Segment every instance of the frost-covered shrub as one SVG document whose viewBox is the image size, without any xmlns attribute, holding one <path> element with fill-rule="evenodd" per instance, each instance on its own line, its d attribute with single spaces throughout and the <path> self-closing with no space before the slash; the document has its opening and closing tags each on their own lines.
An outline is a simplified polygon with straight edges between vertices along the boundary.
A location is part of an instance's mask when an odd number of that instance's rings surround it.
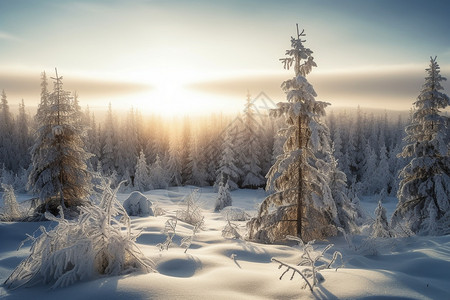
<svg viewBox="0 0 450 300">
<path fill-rule="evenodd" d="M 1 211 L 0 212 L 0 220 L 9 222 L 12 221 L 17 221 L 22 219 L 23 218 L 23 214 L 20 209 L 20 207 L 17 201 L 15 196 L 13 187 L 12 186 L 8 184 L 2 183 L 1 185 L 4 191 L 3 197 L 3 207 Z"/>
<path fill-rule="evenodd" d="M 199 230 L 201 230 L 202 227 L 204 223 L 204 216 L 202 220 L 203 221 L 196 223 L 192 230 L 192 234 L 183 238 L 180 243 L 180 246 L 184 248 L 185 248 L 184 254 L 185 253 L 186 253 L 189 248 L 190 247 L 195 236 Z"/>
<path fill-rule="evenodd" d="M 271 260 L 279 264 L 279 269 L 286 268 L 283 272 L 279 279 L 281 280 L 284 275 L 292 271 L 290 278 L 291 281 L 296 274 L 300 275 L 305 282 L 302 288 L 309 287 L 312 292 L 314 287 L 319 282 L 324 281 L 324 279 L 319 270 L 330 269 L 339 256 L 342 262 L 342 254 L 337 251 L 334 252 L 331 261 L 325 260 L 324 255 L 334 244 L 327 245 L 322 251 L 318 252 L 313 249 L 314 240 L 304 244 L 302 240 L 297 237 L 291 236 L 287 236 L 286 239 L 297 241 L 304 251 L 301 257 L 301 261 L 295 266 L 283 262 L 273 257 Z M 336 268 L 336 272 L 338 268 L 343 266 L 342 264 Z"/>
<path fill-rule="evenodd" d="M 60 208 L 61 219 L 56 217 L 47 212 L 46 218 L 57 223 L 56 227 L 48 232 L 43 226 L 40 227 L 41 235 L 37 237 L 29 236 L 28 239 L 32 241 L 31 254 L 19 264 L 5 282 L 6 287 L 11 289 L 38 284 L 52 284 L 52 288 L 64 287 L 81 280 L 86 280 L 101 275 L 113 275 L 126 274 L 132 271 L 139 270 L 146 272 L 154 271 L 153 262 L 145 257 L 134 241 L 139 236 L 131 232 L 130 219 L 116 197 L 117 189 L 113 191 L 105 184 L 99 205 L 81 206 L 79 218 L 75 220 L 65 220 L 63 212 Z"/>
<path fill-rule="evenodd" d="M 182 203 L 186 206 L 184 208 L 176 212 L 177 219 L 187 223 L 195 226 L 195 225 L 199 223 L 203 223 L 204 219 L 202 214 L 201 209 L 198 203 L 198 195 L 199 189 L 194 189 L 185 199 Z"/>
<path fill-rule="evenodd" d="M 144 195 L 137 191 L 135 191 L 130 194 L 128 198 L 124 201 L 123 206 L 129 216 L 153 216 L 154 214 L 152 208 L 152 204 L 150 200 Z"/>
<path fill-rule="evenodd" d="M 247 221 L 251 219 L 251 216 L 244 210 L 240 208 L 228 206 L 229 207 L 225 207 L 221 212 L 221 213 L 223 216 L 231 221 Z"/>
<path fill-rule="evenodd" d="M 168 250 L 171 244 L 173 244 L 173 239 L 176 234 L 176 228 L 178 219 L 176 218 L 171 218 L 166 221 L 165 226 L 163 233 L 166 235 L 166 239 L 163 243 L 159 243 L 156 245 L 159 249 L 160 251 L 167 250 Z"/>
<path fill-rule="evenodd" d="M 232 205 L 232 201 L 228 180 L 225 185 L 221 181 L 219 184 L 218 197 L 216 200 L 215 208 L 215 212 L 217 212 L 221 210 L 225 207 L 230 206 Z"/>
<path fill-rule="evenodd" d="M 236 224 L 232 223 L 229 217 L 227 215 L 227 223 L 223 229 L 222 230 L 222 236 L 225 238 L 238 239 L 242 238 L 241 234 L 239 232 L 238 227 Z"/>
</svg>

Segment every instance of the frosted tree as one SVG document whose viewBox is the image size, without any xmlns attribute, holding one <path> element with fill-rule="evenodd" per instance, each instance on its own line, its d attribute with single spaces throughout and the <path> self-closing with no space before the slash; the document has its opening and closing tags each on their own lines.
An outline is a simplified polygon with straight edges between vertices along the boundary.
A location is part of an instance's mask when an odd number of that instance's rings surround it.
<svg viewBox="0 0 450 300">
<path fill-rule="evenodd" d="M 135 189 L 141 192 L 143 192 L 153 188 L 153 186 L 150 186 L 149 172 L 149 168 L 147 164 L 145 155 L 143 151 L 141 150 L 138 158 L 137 161 L 135 169 L 136 169 L 134 183 Z"/>
<path fill-rule="evenodd" d="M 258 124 L 255 118 L 255 113 L 253 107 L 250 95 L 248 93 L 245 107 L 244 122 L 243 132 L 242 133 L 243 137 L 242 141 L 243 143 L 241 148 L 243 156 L 242 175 L 243 173 L 242 187 L 259 187 L 263 185 L 265 181 L 261 173 L 261 164 L 259 158 L 262 151 L 261 146 L 259 143 L 259 139 Z"/>
<path fill-rule="evenodd" d="M 206 174 L 204 166 L 201 160 L 202 153 L 199 151 L 198 140 L 194 133 L 190 139 L 189 152 L 187 163 L 187 168 L 190 170 L 186 174 L 186 184 L 190 185 L 199 186 L 207 186 L 206 179 Z"/>
<path fill-rule="evenodd" d="M 171 138 L 173 139 L 170 142 L 169 153 L 169 157 L 167 165 L 168 177 L 168 184 L 171 186 L 181 186 L 182 182 L 181 173 L 181 164 L 180 159 L 179 146 L 175 138 Z"/>
<path fill-rule="evenodd" d="M 103 173 L 107 176 L 111 176 L 116 169 L 117 145 L 116 139 L 115 124 L 115 119 L 113 114 L 112 109 L 111 103 L 109 103 L 108 110 L 105 122 L 104 130 L 104 141 L 102 149 L 102 158 L 101 160 L 103 169 Z"/>
<path fill-rule="evenodd" d="M 316 156 L 316 152 L 323 151 L 322 147 L 330 147 L 325 144 L 324 124 L 320 123 L 320 117 L 324 116 L 327 103 L 315 100 L 316 94 L 312 86 L 305 77 L 316 65 L 313 59 L 311 50 L 304 47 L 303 32 L 297 32 L 297 38 L 291 38 L 291 44 L 292 48 L 286 51 L 287 58 L 280 59 L 287 70 L 294 64 L 295 77 L 282 83 L 282 88 L 287 96 L 287 102 L 277 103 L 278 108 L 271 112 L 275 117 L 284 115 L 287 128 L 281 129 L 281 133 L 286 137 L 283 154 L 279 156 L 267 175 L 269 188 L 272 184 L 275 192 L 264 199 L 259 208 L 258 215 L 247 223 L 249 239 L 269 243 L 285 240 L 286 235 L 295 235 L 304 240 L 309 240 L 327 237 L 337 233 L 335 225 L 340 223 L 337 217 L 337 210 L 328 183 L 328 178 L 318 167 L 326 162 Z"/>
<path fill-rule="evenodd" d="M 16 127 L 17 133 L 14 135 L 16 136 L 15 143 L 17 147 L 16 152 L 17 158 L 19 163 L 18 167 L 27 169 L 30 163 L 30 159 L 29 149 L 32 144 L 32 140 L 29 131 L 29 117 L 27 113 L 26 114 L 25 106 L 23 98 L 19 106 L 19 114 L 17 118 L 17 123 Z"/>
<path fill-rule="evenodd" d="M 8 222 L 18 221 L 23 218 L 23 214 L 20 209 L 20 207 L 15 196 L 13 187 L 8 184 L 2 183 L 1 186 L 4 190 L 2 198 L 3 200 L 3 207 L 0 211 L 0 220 Z"/>
<path fill-rule="evenodd" d="M 217 212 L 221 211 L 224 207 L 231 206 L 232 204 L 232 200 L 229 188 L 228 182 L 224 183 L 226 184 L 224 186 L 222 179 L 219 184 L 218 195 L 215 205 L 215 212 Z"/>
<path fill-rule="evenodd" d="M 380 149 L 380 156 L 378 164 L 373 175 L 374 187 L 375 192 L 378 193 L 383 189 L 388 192 L 390 191 L 393 178 L 389 165 L 389 159 L 388 159 L 386 146 L 383 143 Z"/>
<path fill-rule="evenodd" d="M 13 126 L 13 117 L 10 111 L 6 93 L 3 89 L 1 94 L 0 111 L 0 160 L 4 165 L 6 169 L 10 170 L 14 170 L 15 160 L 16 148 L 13 142 L 14 124 Z"/>
<path fill-rule="evenodd" d="M 375 238 L 379 237 L 384 238 L 388 238 L 393 236 L 386 216 L 386 210 L 382 205 L 382 199 L 380 199 L 378 203 L 378 205 L 375 211 L 375 221 L 372 226 L 372 231 L 370 237 Z"/>
<path fill-rule="evenodd" d="M 32 166 L 28 184 L 44 203 L 40 212 L 50 211 L 55 214 L 59 213 L 57 207 L 70 208 L 85 204 L 91 191 L 91 176 L 86 164 L 90 156 L 83 148 L 82 136 L 83 132 L 77 124 L 76 114 L 70 94 L 63 90 L 62 78 L 56 73 L 54 88 L 48 99 L 48 106 L 37 118 L 39 128 L 35 135 L 35 142 L 32 148 Z"/>
<path fill-rule="evenodd" d="M 167 189 L 169 180 L 168 176 L 167 169 L 163 167 L 163 165 L 162 160 L 161 160 L 159 155 L 157 153 L 155 162 L 151 165 L 150 170 L 150 177 L 149 183 L 150 181 L 150 186 L 154 189 Z"/>
<path fill-rule="evenodd" d="M 330 154 L 327 159 L 331 161 L 327 165 L 328 170 L 327 172 L 329 185 L 333 199 L 335 202 L 339 223 L 339 224 L 345 231 L 349 233 L 353 233 L 358 232 L 358 225 L 361 225 L 362 221 L 362 216 L 357 213 L 362 209 L 359 206 L 359 202 L 354 203 L 350 200 L 348 196 L 347 185 L 347 181 L 345 173 L 339 170 L 337 160 Z"/>
<path fill-rule="evenodd" d="M 138 134 L 137 119 L 137 115 L 133 107 L 128 113 L 125 122 L 123 122 L 122 129 L 120 133 L 120 138 L 117 145 L 118 158 L 117 165 L 119 174 L 124 174 L 121 180 L 127 180 L 127 184 L 133 185 L 134 179 L 135 168 L 140 149 L 138 148 L 139 146 L 138 140 L 139 140 Z"/>
<path fill-rule="evenodd" d="M 375 192 L 374 181 L 374 175 L 376 170 L 377 164 L 377 157 L 374 149 L 370 145 L 368 141 L 364 150 L 364 158 L 362 162 L 362 167 L 361 171 L 362 176 L 361 181 L 365 194 L 370 195 Z"/>
<path fill-rule="evenodd" d="M 435 58 L 431 58 L 430 65 L 426 70 L 428 74 L 419 96 L 414 104 L 416 110 L 412 116 L 411 124 L 405 128 L 407 135 L 405 140 L 407 144 L 398 156 L 411 158 L 409 162 L 400 172 L 401 180 L 398 193 L 399 202 L 392 218 L 392 226 L 402 225 L 414 232 L 420 234 L 450 234 L 450 147 L 448 143 L 449 127 L 449 118 L 439 113 L 450 105 L 450 98 L 442 92 L 443 88 L 440 82 L 447 79 L 440 75 L 440 68 Z"/>
<path fill-rule="evenodd" d="M 188 179 L 191 169 L 188 165 L 189 159 L 189 149 L 191 133 L 190 119 L 186 116 L 183 121 L 183 127 L 182 129 L 180 142 L 181 146 L 179 150 L 180 154 L 181 172 L 182 184 L 185 184 Z"/>
<path fill-rule="evenodd" d="M 214 186 L 218 188 L 221 181 L 224 185 L 227 181 L 231 190 L 234 190 L 238 188 L 237 181 L 238 181 L 240 172 L 236 165 L 236 159 L 235 161 L 236 154 L 232 147 L 234 147 L 233 138 L 231 131 L 234 127 L 230 127 L 226 130 L 224 142 L 222 148 L 222 158 L 219 164 L 219 168 L 216 173 L 217 174 L 217 178 Z"/>
</svg>

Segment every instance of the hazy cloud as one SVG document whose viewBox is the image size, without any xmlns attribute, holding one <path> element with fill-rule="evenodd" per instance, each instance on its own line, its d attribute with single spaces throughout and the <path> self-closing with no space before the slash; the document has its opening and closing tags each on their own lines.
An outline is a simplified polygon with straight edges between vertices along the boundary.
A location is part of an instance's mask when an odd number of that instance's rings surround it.
<svg viewBox="0 0 450 300">
<path fill-rule="evenodd" d="M 100 98 L 102 99 L 115 96 L 131 94 L 152 89 L 151 85 L 118 81 L 66 76 L 63 75 L 63 79 L 64 89 L 70 91 L 77 91 L 82 103 L 90 103 L 94 102 Z M 0 89 L 4 89 L 10 101 L 17 102 L 23 98 L 27 105 L 36 105 L 40 98 L 40 73 L 9 73 L 0 71 Z M 50 90 L 53 86 L 50 78 L 52 75 L 47 74 Z"/>
<path fill-rule="evenodd" d="M 347 72 L 349 71 L 323 73 L 317 72 L 308 76 L 308 80 L 314 87 L 318 95 L 317 99 L 329 102 L 337 106 L 355 106 L 359 105 L 365 107 L 395 109 L 409 109 L 420 91 L 426 75 L 424 68 L 420 69 L 403 68 L 384 70 Z M 188 88 L 213 94 L 227 95 L 241 100 L 245 96 L 248 89 L 254 96 L 262 90 L 276 102 L 285 100 L 285 96 L 280 87 L 281 83 L 290 77 L 289 73 L 283 74 L 251 75 L 194 83 Z M 444 82 L 444 89 L 448 93 L 450 86 L 449 82 Z M 447 74 L 442 72 L 445 77 Z"/>
<path fill-rule="evenodd" d="M 17 41 L 21 41 L 21 39 L 17 37 L 7 33 L 0 31 L 0 40 L 4 40 Z"/>
</svg>

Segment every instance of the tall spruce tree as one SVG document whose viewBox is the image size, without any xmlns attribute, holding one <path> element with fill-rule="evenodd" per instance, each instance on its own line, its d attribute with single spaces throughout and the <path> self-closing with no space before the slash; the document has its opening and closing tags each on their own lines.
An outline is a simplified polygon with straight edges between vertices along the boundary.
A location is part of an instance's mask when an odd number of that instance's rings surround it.
<svg viewBox="0 0 450 300">
<path fill-rule="evenodd" d="M 35 143 L 31 150 L 32 158 L 32 167 L 28 183 L 34 193 L 38 194 L 45 205 L 41 206 L 42 211 L 49 211 L 55 214 L 58 212 L 57 207 L 70 208 L 85 204 L 88 200 L 88 196 L 91 190 L 91 176 L 87 169 L 86 161 L 91 157 L 83 148 L 82 135 L 83 133 L 77 121 L 78 116 L 70 93 L 63 90 L 62 78 L 56 73 L 53 92 L 48 97 L 47 107 L 41 105 L 37 116 L 38 128 L 35 135 Z"/>
<path fill-rule="evenodd" d="M 414 232 L 420 234 L 450 234 L 450 147 L 448 143 L 449 129 L 449 118 L 440 114 L 441 110 L 446 109 L 450 104 L 450 98 L 442 92 L 443 88 L 440 82 L 447 79 L 440 75 L 440 68 L 435 58 L 431 58 L 430 65 L 426 70 L 428 74 L 420 94 L 414 104 L 416 110 L 412 116 L 411 124 L 405 130 L 407 134 L 405 140 L 408 144 L 403 149 L 399 156 L 411 158 L 409 162 L 400 172 L 401 180 L 398 193 L 399 202 L 392 218 L 392 226 L 402 224 Z"/>
<path fill-rule="evenodd" d="M 262 151 L 260 143 L 260 134 L 263 132 L 258 132 L 258 123 L 255 117 L 255 113 L 253 108 L 253 104 L 251 100 L 250 94 L 247 94 L 247 98 L 245 108 L 243 133 L 242 145 L 241 149 L 244 156 L 243 160 L 242 173 L 243 177 L 242 184 L 243 187 L 247 187 L 256 188 L 264 185 L 264 179 L 261 173 L 262 169 L 259 157 Z"/>
<path fill-rule="evenodd" d="M 315 100 L 316 94 L 312 86 L 305 77 L 316 65 L 313 59 L 311 50 L 304 47 L 303 32 L 299 33 L 297 28 L 297 38 L 291 38 L 292 48 L 286 51 L 287 58 L 280 59 L 287 70 L 294 65 L 295 77 L 282 83 L 282 88 L 287 96 L 287 102 L 281 102 L 277 104 L 278 108 L 271 112 L 276 116 L 284 116 L 287 128 L 281 129 L 281 134 L 287 137 L 283 148 L 284 153 L 279 156 L 267 175 L 269 188 L 273 185 L 275 192 L 264 199 L 255 218 L 251 219 L 247 225 L 249 230 L 249 239 L 269 243 L 285 240 L 286 235 L 297 235 L 305 241 L 334 235 L 337 231 L 335 225 L 339 223 L 337 216 L 337 209 L 328 184 L 328 178 L 321 170 L 325 161 L 321 158 L 316 156 L 316 153 L 324 150 L 326 137 L 328 130 L 324 130 L 324 124 L 320 122 L 320 117 L 324 116 L 327 103 Z M 271 209 L 275 205 L 275 210 Z"/>
<path fill-rule="evenodd" d="M 16 146 L 13 140 L 14 128 L 13 117 L 10 111 L 6 93 L 3 89 L 1 94 L 0 111 L 0 161 L 7 170 L 17 171 L 17 168 L 15 168 L 15 153 L 16 155 L 15 146 Z"/>
</svg>

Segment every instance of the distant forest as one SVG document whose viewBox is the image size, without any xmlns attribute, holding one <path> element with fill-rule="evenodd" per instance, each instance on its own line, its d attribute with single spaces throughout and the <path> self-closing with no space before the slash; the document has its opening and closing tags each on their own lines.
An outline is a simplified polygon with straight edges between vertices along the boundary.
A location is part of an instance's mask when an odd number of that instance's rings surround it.
<svg viewBox="0 0 450 300">
<path fill-rule="evenodd" d="M 92 155 L 87 165 L 91 171 L 110 178 L 112 186 L 124 180 L 122 191 L 157 189 L 180 185 L 210 186 L 218 183 L 222 172 L 235 172 L 230 188 L 260 188 L 266 185 L 265 176 L 278 155 L 282 153 L 283 141 L 277 134 L 283 123 L 281 118 L 270 117 L 267 109 L 261 111 L 258 99 L 248 95 L 242 106 L 243 112 L 235 116 L 223 115 L 219 112 L 209 116 L 164 118 L 160 116 L 143 116 L 138 110 L 132 109 L 119 115 L 110 103 L 103 121 L 99 122 L 89 108 L 82 109 L 76 93 L 71 96 L 77 113 L 79 125 L 84 129 L 84 149 Z M 398 187 L 398 171 L 405 166 L 405 160 L 396 156 L 401 151 L 405 125 L 409 122 L 407 113 L 389 111 L 375 112 L 359 108 L 330 110 L 324 121 L 328 126 L 335 157 L 341 170 L 346 174 L 348 188 L 359 195 L 370 195 L 383 192 L 389 195 L 395 195 Z M 10 184 L 19 192 L 26 192 L 31 159 L 30 149 L 34 142 L 37 127 L 35 117 L 28 114 L 23 100 L 16 115 L 11 114 L 6 94 L 3 90 L 1 99 L 0 124 L 0 144 L 1 182 Z M 48 85 L 45 72 L 41 78 L 42 84 L 41 103 L 46 96 Z"/>
</svg>

